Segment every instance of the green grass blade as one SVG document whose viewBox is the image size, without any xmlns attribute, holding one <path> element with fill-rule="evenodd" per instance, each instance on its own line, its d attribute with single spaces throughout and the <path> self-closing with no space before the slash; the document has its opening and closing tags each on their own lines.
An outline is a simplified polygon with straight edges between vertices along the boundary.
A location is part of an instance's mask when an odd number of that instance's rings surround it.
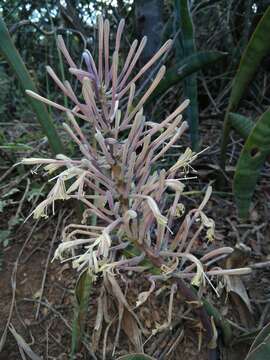
<svg viewBox="0 0 270 360">
<path fill-rule="evenodd" d="M 180 37 L 179 42 L 177 46 L 182 48 L 177 51 L 177 56 L 179 62 L 183 55 L 185 57 L 195 53 L 195 45 L 193 24 L 191 15 L 189 7 L 189 0 L 175 0 L 176 18 L 178 21 L 181 31 L 179 37 Z M 198 107 L 197 84 L 197 77 L 196 73 L 194 73 L 184 80 L 184 93 L 186 97 L 190 100 L 190 105 L 186 110 L 191 140 L 191 146 L 194 151 L 198 151 L 199 147 L 199 122 Z"/>
<path fill-rule="evenodd" d="M 252 129 L 254 125 L 254 122 L 250 119 L 245 116 L 235 113 L 229 113 L 228 116 L 229 116 L 230 126 L 245 140 L 247 139 L 250 134 Z"/>
<path fill-rule="evenodd" d="M 228 114 L 236 110 L 240 101 L 250 82 L 254 76 L 262 60 L 270 51 L 270 42 L 268 39 L 270 31 L 270 6 L 269 6 L 262 17 L 253 33 L 243 54 L 235 77 L 234 78 L 227 111 L 225 116 L 221 149 L 220 165 L 223 170 L 225 167 L 226 152 L 229 135 L 231 127 Z"/>
<path fill-rule="evenodd" d="M 229 111 L 235 111 L 243 95 L 246 90 L 248 85 L 254 76 L 263 58 L 269 53 L 270 49 L 270 43 L 268 39 L 270 31 L 270 6 L 269 6 L 262 17 L 253 33 L 243 54 L 235 77 L 234 78 L 230 97 L 229 102 Z"/>
<path fill-rule="evenodd" d="M 249 136 L 246 141 L 239 158 L 236 169 L 233 182 L 233 188 L 240 217 L 245 219 L 248 215 L 250 204 L 261 169 L 266 159 L 270 154 L 270 110 L 267 110 L 259 119 L 254 126 Z"/>
<path fill-rule="evenodd" d="M 163 78 L 153 93 L 149 98 L 149 102 L 157 98 L 161 95 L 165 93 L 169 88 L 175 85 L 183 80 L 188 76 L 199 70 L 201 70 L 223 58 L 226 56 L 226 53 L 215 51 L 206 51 L 204 52 L 198 52 L 187 57 L 180 62 L 174 67 L 168 70 Z"/>
<path fill-rule="evenodd" d="M 19 80 L 23 90 L 31 90 L 37 93 L 37 90 L 22 59 L 13 43 L 6 26 L 4 21 L 0 16 L 0 51 L 13 69 L 16 75 Z M 44 132 L 47 137 L 52 150 L 55 153 L 63 153 L 63 148 L 62 144 L 50 117 L 45 105 L 34 99 L 27 96 L 27 99 L 31 105 Z"/>
<path fill-rule="evenodd" d="M 76 357 L 76 354 L 79 350 L 80 345 L 84 334 L 85 328 L 85 321 L 92 287 L 93 279 L 86 269 L 80 276 L 77 282 L 75 290 L 76 303 L 75 308 L 75 313 L 72 328 L 72 345 L 70 358 L 73 359 Z"/>
</svg>

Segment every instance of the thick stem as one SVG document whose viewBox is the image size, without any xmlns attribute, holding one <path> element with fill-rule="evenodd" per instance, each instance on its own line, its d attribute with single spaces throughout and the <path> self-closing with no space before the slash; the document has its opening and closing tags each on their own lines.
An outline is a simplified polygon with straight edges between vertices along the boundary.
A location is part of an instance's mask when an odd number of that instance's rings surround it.
<svg viewBox="0 0 270 360">
<path fill-rule="evenodd" d="M 203 305 L 203 302 L 199 300 L 197 296 L 185 283 L 182 279 L 175 279 L 179 290 L 184 297 L 186 302 L 188 303 L 192 303 L 196 304 L 196 305 L 193 310 L 194 310 L 195 314 L 199 317 L 204 328 L 206 332 L 206 339 L 208 344 L 210 343 L 213 337 L 213 333 L 211 321 Z"/>
</svg>

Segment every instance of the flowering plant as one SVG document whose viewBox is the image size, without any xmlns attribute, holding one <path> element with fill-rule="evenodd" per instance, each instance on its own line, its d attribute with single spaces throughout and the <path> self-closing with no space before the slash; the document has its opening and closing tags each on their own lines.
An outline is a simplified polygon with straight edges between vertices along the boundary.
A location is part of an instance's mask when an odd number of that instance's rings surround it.
<svg viewBox="0 0 270 360">
<path fill-rule="evenodd" d="M 122 19 L 116 33 L 115 48 L 111 58 L 109 52 L 110 25 L 100 17 L 98 21 L 98 67 L 87 49 L 83 54 L 85 69 L 78 68 L 69 54 L 62 37 L 58 36 L 58 45 L 69 66 L 69 71 L 81 84 L 82 94 L 76 95 L 68 81 L 61 82 L 52 69 L 47 67 L 48 72 L 65 95 L 74 103 L 74 107 L 69 109 L 28 90 L 28 94 L 67 113 L 68 123 L 64 123 L 63 127 L 80 149 L 81 159 L 72 159 L 62 154 L 57 155 L 55 159 L 45 159 L 31 158 L 22 160 L 22 164 L 35 164 L 43 166 L 49 175 L 58 171 L 57 175 L 49 180 L 56 182 L 45 200 L 39 204 L 33 212 L 34 218 L 48 217 L 51 205 L 53 214 L 55 200 L 77 199 L 85 205 L 81 224 L 70 224 L 66 226 L 62 235 L 62 240 L 53 257 L 62 261 L 72 261 L 72 266 L 80 271 L 87 270 L 93 278 L 102 277 L 104 281 L 103 289 L 110 292 L 137 320 L 135 309 L 142 305 L 155 290 L 157 282 L 174 279 L 171 289 L 172 299 L 177 287 L 182 292 L 187 301 L 193 301 L 197 299 L 187 285 L 186 281 L 199 287 L 210 281 L 209 277 L 213 275 L 221 275 L 227 272 L 212 264 L 221 256 L 231 253 L 232 249 L 227 247 L 219 248 L 208 252 L 199 259 L 193 253 L 198 236 L 205 228 L 208 241 L 214 240 L 214 221 L 205 214 L 204 209 L 211 194 L 211 186 L 209 186 L 199 207 L 191 210 L 184 216 L 185 211 L 181 199 L 187 177 L 192 161 L 198 156 L 189 147 L 170 168 L 153 171 L 153 167 L 179 139 L 188 126 L 181 114 L 190 102 L 186 99 L 166 119 L 159 123 L 148 121 L 143 112 L 143 106 L 162 78 L 165 72 L 165 66 L 161 67 L 153 81 L 140 100 L 136 99 L 136 83 L 141 77 L 171 46 L 171 40 L 167 41 L 153 57 L 134 77 L 130 76 L 146 44 L 146 38 L 142 39 L 139 45 L 136 39 L 132 44 L 123 66 L 119 69 L 120 42 L 124 26 Z M 130 307 L 117 281 L 117 275 L 130 270 L 138 272 L 150 282 L 150 290 L 139 293 L 135 308 Z M 208 342 L 213 338 L 213 326 L 202 308 L 198 313 L 208 333 Z M 90 126 L 90 132 L 85 135 L 75 118 L 84 119 Z M 157 331 L 170 325 L 172 309 L 170 305 L 168 321 L 153 331 Z M 89 224 L 89 217 L 95 215 L 97 224 Z M 199 224 L 197 231 L 190 237 L 194 225 Z M 145 258 L 152 266 L 141 265 Z M 153 268 L 158 269 L 158 274 L 153 275 Z M 238 273 L 247 271 L 241 268 Z M 90 134 L 95 135 L 91 141 Z"/>
</svg>

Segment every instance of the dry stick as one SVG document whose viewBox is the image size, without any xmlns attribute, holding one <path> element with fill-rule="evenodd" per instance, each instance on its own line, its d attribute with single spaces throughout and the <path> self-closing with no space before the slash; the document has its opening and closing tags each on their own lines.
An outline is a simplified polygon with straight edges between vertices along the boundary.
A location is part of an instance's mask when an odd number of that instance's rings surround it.
<svg viewBox="0 0 270 360">
<path fill-rule="evenodd" d="M 53 306 L 48 303 L 44 301 L 45 302 L 35 299 L 25 298 L 21 299 L 26 302 L 40 303 L 42 306 L 46 307 L 62 320 L 62 321 L 69 330 L 72 331 L 72 327 L 61 313 L 54 308 Z M 97 360 L 97 358 L 90 348 L 88 343 L 86 341 L 82 341 L 83 344 L 87 350 L 94 360 Z"/>
<path fill-rule="evenodd" d="M 48 336 L 50 336 L 57 345 L 62 348 L 62 351 L 63 349 L 66 353 L 66 347 L 62 344 L 61 343 L 51 332 L 50 333 L 48 329 Z M 49 357 L 45 358 L 48 359 L 48 358 Z"/>
<path fill-rule="evenodd" d="M 48 235 L 46 235 L 46 237 L 41 241 L 37 247 L 36 247 L 30 252 L 29 253 L 20 263 L 22 265 L 26 264 L 35 252 L 39 250 L 43 250 L 42 247 L 45 241 L 47 241 L 48 237 Z M 44 222 L 38 229 L 35 230 L 38 232 L 46 225 L 48 225 L 48 222 Z"/>
<path fill-rule="evenodd" d="M 40 220 L 37 220 L 30 232 L 20 251 L 18 256 L 15 262 L 12 273 L 11 278 L 12 295 L 11 304 L 10 306 L 8 318 L 5 327 L 4 331 L 0 340 L 0 352 L 1 352 L 5 343 L 8 328 L 9 328 L 10 323 L 15 303 L 16 287 L 16 280 L 17 270 L 20 258 L 25 248 L 32 236 L 33 232 L 34 232 L 39 221 Z"/>
<path fill-rule="evenodd" d="M 15 166 L 14 164 L 13 166 L 9 167 L 7 171 L 5 172 L 4 173 L 0 178 L 0 183 L 2 183 L 5 178 L 14 170 Z"/>
<path fill-rule="evenodd" d="M 38 318 L 41 304 L 40 302 L 42 298 L 44 290 L 46 278 L 47 276 L 48 265 L 50 260 L 53 248 L 54 243 L 56 239 L 60 224 L 63 216 L 65 212 L 65 210 L 59 213 L 56 227 L 52 240 L 50 246 L 48 254 L 46 261 L 45 269 L 43 275 L 42 281 L 40 294 L 39 299 L 40 300 L 37 305 L 37 311 L 36 309 L 35 319 L 37 320 Z"/>
<path fill-rule="evenodd" d="M 267 314 L 269 314 L 270 303 L 267 303 L 264 308 L 261 315 L 258 326 L 258 329 L 260 329 L 266 324 L 265 319 L 267 316 Z"/>
<path fill-rule="evenodd" d="M 23 195 L 19 203 L 19 205 L 16 212 L 15 217 L 16 220 L 19 217 L 24 201 L 29 190 L 30 185 L 30 181 L 28 177 L 27 180 L 27 184 Z"/>
<path fill-rule="evenodd" d="M 182 326 L 175 331 L 175 333 L 171 333 L 165 337 L 163 341 L 159 341 L 159 343 L 165 344 L 164 345 L 160 351 L 158 350 L 154 352 L 153 356 L 158 359 L 165 359 L 169 358 L 169 355 L 174 351 L 176 347 L 179 343 L 184 337 L 184 330 Z M 176 329 L 175 325 L 173 329 Z"/>
<path fill-rule="evenodd" d="M 1 186 L 0 189 L 1 190 L 5 188 L 5 193 L 7 193 L 11 189 L 19 185 L 24 179 L 28 177 L 31 172 L 31 170 L 27 172 L 27 173 L 20 177 L 21 176 L 19 176 L 12 181 L 8 183 Z"/>
<path fill-rule="evenodd" d="M 263 262 L 259 262 L 248 266 L 251 267 L 253 269 L 269 269 L 270 267 L 270 261 L 267 261 Z"/>
</svg>

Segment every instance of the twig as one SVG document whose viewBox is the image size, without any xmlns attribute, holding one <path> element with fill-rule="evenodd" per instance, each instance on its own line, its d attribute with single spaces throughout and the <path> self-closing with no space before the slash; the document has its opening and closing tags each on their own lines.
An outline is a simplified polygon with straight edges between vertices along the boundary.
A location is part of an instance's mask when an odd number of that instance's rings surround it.
<svg viewBox="0 0 270 360">
<path fill-rule="evenodd" d="M 56 34 L 56 33 L 60 33 L 71 32 L 77 34 L 81 39 L 84 45 L 85 48 L 86 46 L 86 41 L 84 36 L 80 31 L 73 28 L 57 28 L 53 30 L 49 31 L 44 30 L 35 23 L 30 20 L 23 20 L 13 25 L 12 26 L 9 30 L 10 35 L 12 35 L 21 27 L 26 26 L 30 26 L 34 27 L 34 28 L 45 36 L 52 36 Z"/>
<path fill-rule="evenodd" d="M 13 311 L 15 302 L 16 289 L 17 271 L 20 258 L 26 246 L 30 240 L 34 231 L 35 231 L 37 225 L 39 221 L 38 219 L 32 228 L 20 251 L 14 265 L 11 277 L 12 297 L 9 312 L 8 318 L 2 335 L 0 341 L 0 352 L 1 352 L 5 343 L 7 333 L 10 323 L 12 316 Z"/>
<path fill-rule="evenodd" d="M 30 185 L 30 181 L 28 177 L 27 179 L 27 184 L 23 195 L 19 203 L 19 205 L 16 212 L 15 217 L 16 220 L 18 218 L 22 208 L 24 201 L 29 190 Z"/>
<path fill-rule="evenodd" d="M 46 307 L 59 317 L 63 322 L 67 328 L 71 331 L 72 331 L 72 327 L 60 312 L 55 309 L 49 304 L 46 302 L 41 301 L 36 299 L 23 298 L 22 300 L 28 302 L 36 302 L 41 304 L 41 305 Z M 86 341 L 82 341 L 83 344 L 87 350 L 90 356 L 95 360 L 97 360 L 97 358 L 90 348 L 87 342 Z"/>
<path fill-rule="evenodd" d="M 184 332 L 183 328 L 179 328 L 176 333 L 176 334 L 173 335 L 162 354 L 158 357 L 161 359 L 168 358 L 170 354 L 174 351 L 178 344 L 183 340 L 184 336 Z"/>
<path fill-rule="evenodd" d="M 40 244 L 39 242 L 39 245 L 32 250 L 24 259 L 24 260 L 21 261 L 21 264 L 26 264 L 35 252 L 39 250 L 44 250 L 44 251 L 46 250 L 42 249 L 42 245 L 43 245 L 46 240 L 47 242 L 48 236 L 48 234 L 46 234 L 46 236 Z M 48 223 L 48 222 L 44 222 L 36 231 L 38 232 L 46 225 L 47 227 Z"/>
<path fill-rule="evenodd" d="M 261 262 L 250 265 L 248 266 L 251 267 L 253 269 L 270 269 L 270 261 L 264 261 L 266 262 Z"/>
<path fill-rule="evenodd" d="M 59 213 L 57 223 L 55 230 L 50 246 L 48 254 L 46 261 L 45 268 L 43 275 L 42 281 L 40 294 L 39 296 L 39 300 L 41 300 L 43 295 L 46 279 L 47 275 L 48 265 L 51 258 L 52 251 L 53 249 L 54 243 L 56 239 L 60 224 L 63 216 L 65 212 L 65 210 L 60 212 Z M 41 303 L 39 301 L 38 303 L 35 317 L 36 321 L 39 315 L 40 307 Z"/>
<path fill-rule="evenodd" d="M 265 319 L 269 313 L 270 303 L 266 303 L 266 304 L 262 312 L 259 322 L 258 328 L 261 329 L 265 324 Z"/>
<path fill-rule="evenodd" d="M 0 183 L 2 183 L 5 178 L 14 170 L 15 166 L 14 164 L 13 166 L 9 167 L 7 171 L 0 177 Z"/>
</svg>

